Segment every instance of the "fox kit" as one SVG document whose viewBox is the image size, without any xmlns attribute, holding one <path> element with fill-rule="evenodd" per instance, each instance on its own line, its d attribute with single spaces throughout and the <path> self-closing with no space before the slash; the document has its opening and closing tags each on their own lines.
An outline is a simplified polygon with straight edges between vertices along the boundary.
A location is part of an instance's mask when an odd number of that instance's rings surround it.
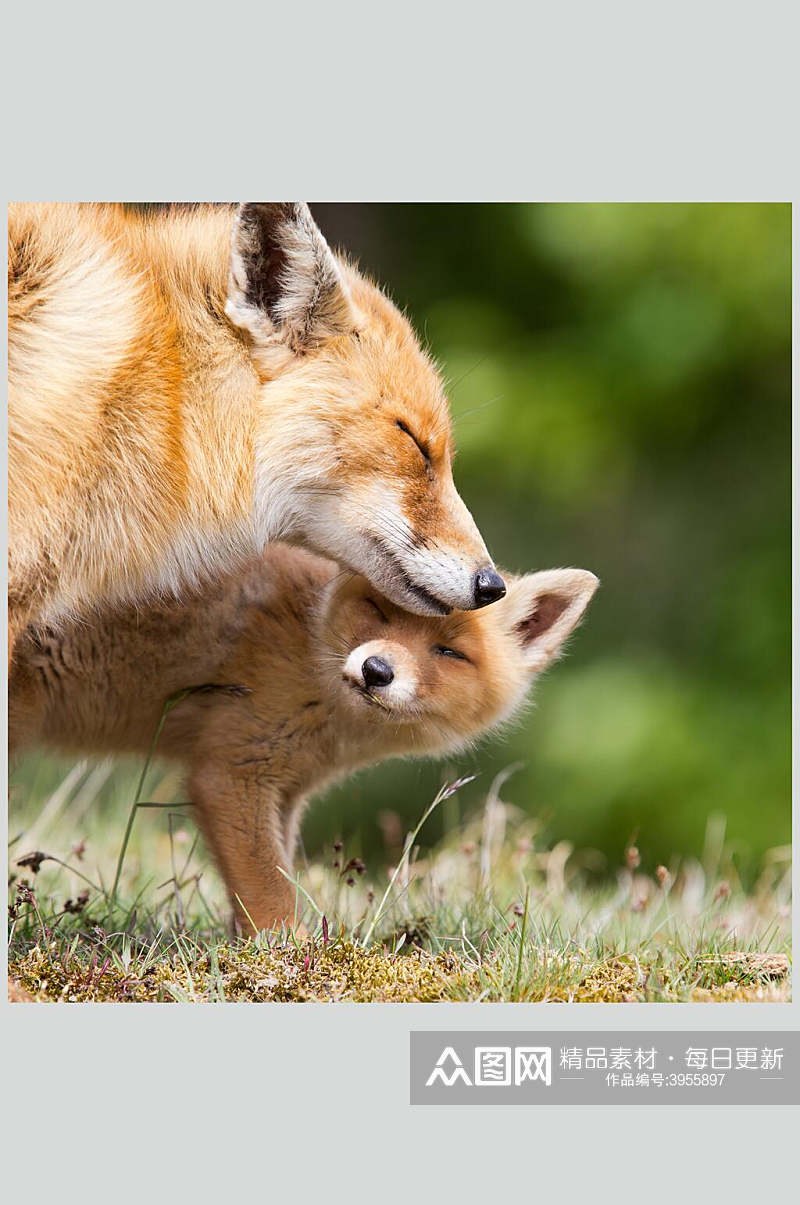
<svg viewBox="0 0 800 1205">
<path fill-rule="evenodd" d="M 278 535 L 331 556 L 364 575 L 392 601 L 422 615 L 476 608 L 502 597 L 504 585 L 452 480 L 449 413 L 440 378 L 403 317 L 377 288 L 330 250 L 304 203 L 254 203 L 135 214 L 116 206 L 14 204 L 9 209 L 9 644 L 31 622 L 50 623 L 100 603 L 165 596 L 262 549 Z"/>
<path fill-rule="evenodd" d="M 583 614 L 598 584 L 592 573 L 573 569 L 550 570 L 511 580 L 506 598 L 484 611 L 425 617 L 404 612 L 361 577 L 340 573 L 334 563 L 287 545 L 271 544 L 263 556 L 237 572 L 195 591 L 191 599 L 154 606 L 149 611 L 119 611 L 94 627 L 73 625 L 46 632 L 31 629 L 21 638 L 12 673 L 9 720 L 12 751 L 37 742 L 80 752 L 147 753 L 167 697 L 189 687 L 199 687 L 168 712 L 159 744 L 160 753 L 181 760 L 188 771 L 188 795 L 232 897 L 260 929 L 292 917 L 296 893 L 276 867 L 289 871 L 305 799 L 357 768 L 397 755 L 437 755 L 457 751 L 514 715 L 524 701 L 534 677 L 552 661 Z"/>
</svg>

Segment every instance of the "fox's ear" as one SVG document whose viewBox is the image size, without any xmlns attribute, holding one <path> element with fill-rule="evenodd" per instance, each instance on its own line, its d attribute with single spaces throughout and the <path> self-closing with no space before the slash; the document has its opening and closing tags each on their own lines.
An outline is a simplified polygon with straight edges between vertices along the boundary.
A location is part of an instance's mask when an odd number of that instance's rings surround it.
<svg viewBox="0 0 800 1205">
<path fill-rule="evenodd" d="M 233 228 L 226 314 L 232 322 L 250 335 L 255 363 L 268 375 L 281 370 L 291 358 L 321 345 L 332 337 L 348 333 L 355 328 L 355 317 L 347 289 L 335 260 L 307 205 L 299 202 L 240 204 Z"/>
<path fill-rule="evenodd" d="M 575 569 L 554 569 L 527 575 L 512 582 L 509 586 L 505 606 L 511 628 L 522 647 L 525 663 L 532 673 L 541 671 L 558 655 L 565 640 L 578 624 L 599 584 L 595 575 L 587 571 Z"/>
</svg>

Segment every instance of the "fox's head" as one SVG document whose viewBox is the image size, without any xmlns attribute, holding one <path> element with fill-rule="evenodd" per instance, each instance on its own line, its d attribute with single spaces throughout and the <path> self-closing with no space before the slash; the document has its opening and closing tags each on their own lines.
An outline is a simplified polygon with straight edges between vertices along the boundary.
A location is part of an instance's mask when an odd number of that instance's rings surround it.
<svg viewBox="0 0 800 1205">
<path fill-rule="evenodd" d="M 336 578 L 327 590 L 320 633 L 323 672 L 344 713 L 377 727 L 380 739 L 395 752 L 443 753 L 465 745 L 513 715 L 525 700 L 534 678 L 557 657 L 565 641 L 581 619 L 599 583 L 591 572 L 575 569 L 554 569 L 509 580 L 507 596 L 486 610 L 432 617 L 413 615 L 401 610 L 359 577 Z"/>
<path fill-rule="evenodd" d="M 265 203 L 241 205 L 235 220 L 226 314 L 245 333 L 260 382 L 256 467 L 257 512 L 263 537 L 298 540 L 360 573 L 393 602 L 421 615 L 477 609 L 502 597 L 505 589 L 473 520 L 454 486 L 449 412 L 440 377 L 418 343 L 408 322 L 377 288 L 331 252 L 304 203 Z"/>
</svg>

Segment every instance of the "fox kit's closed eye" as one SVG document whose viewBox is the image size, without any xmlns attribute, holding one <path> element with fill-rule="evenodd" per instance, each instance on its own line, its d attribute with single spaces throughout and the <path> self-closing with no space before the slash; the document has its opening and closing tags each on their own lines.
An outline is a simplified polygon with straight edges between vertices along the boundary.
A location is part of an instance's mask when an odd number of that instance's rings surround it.
<svg viewBox="0 0 800 1205">
<path fill-rule="evenodd" d="M 360 577 L 341 574 L 334 563 L 276 543 L 244 570 L 201 589 L 186 603 L 112 614 L 103 623 L 22 637 L 11 683 L 10 725 L 12 749 L 41 741 L 72 750 L 146 753 L 168 696 L 186 687 L 232 687 L 246 690 L 207 689 L 191 695 L 168 714 L 159 748 L 187 765 L 189 796 L 230 891 L 260 928 L 294 915 L 295 893 L 276 867 L 289 871 L 305 799 L 354 769 L 396 755 L 444 754 L 461 748 L 514 714 L 524 701 L 534 676 L 549 664 L 581 617 L 598 584 L 592 573 L 573 569 L 551 570 L 510 581 L 506 598 L 486 610 L 426 618 L 402 611 Z"/>
<path fill-rule="evenodd" d="M 422 614 L 483 606 L 501 596 L 504 586 L 452 481 L 449 414 L 440 378 L 402 315 L 375 286 L 329 249 L 305 204 L 258 203 L 138 215 L 111 205 L 11 205 L 9 212 L 9 644 L 29 622 L 50 623 L 100 603 L 162 595 L 261 550 L 268 539 L 279 537 L 306 544 L 362 573 L 396 602 Z"/>
</svg>

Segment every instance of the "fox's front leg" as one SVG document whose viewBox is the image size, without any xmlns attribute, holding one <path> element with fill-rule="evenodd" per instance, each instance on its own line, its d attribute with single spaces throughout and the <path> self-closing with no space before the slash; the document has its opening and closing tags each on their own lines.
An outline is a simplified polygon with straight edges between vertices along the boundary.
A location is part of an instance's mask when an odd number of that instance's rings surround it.
<svg viewBox="0 0 800 1205">
<path fill-rule="evenodd" d="M 194 766 L 189 783 L 189 796 L 197 811 L 197 818 L 225 881 L 237 917 L 246 933 L 254 925 L 260 930 L 287 924 L 293 927 L 298 909 L 295 890 L 280 871 L 291 872 L 291 856 L 286 847 L 278 789 L 270 782 L 268 768 L 260 760 L 241 765 L 214 759 Z"/>
</svg>

